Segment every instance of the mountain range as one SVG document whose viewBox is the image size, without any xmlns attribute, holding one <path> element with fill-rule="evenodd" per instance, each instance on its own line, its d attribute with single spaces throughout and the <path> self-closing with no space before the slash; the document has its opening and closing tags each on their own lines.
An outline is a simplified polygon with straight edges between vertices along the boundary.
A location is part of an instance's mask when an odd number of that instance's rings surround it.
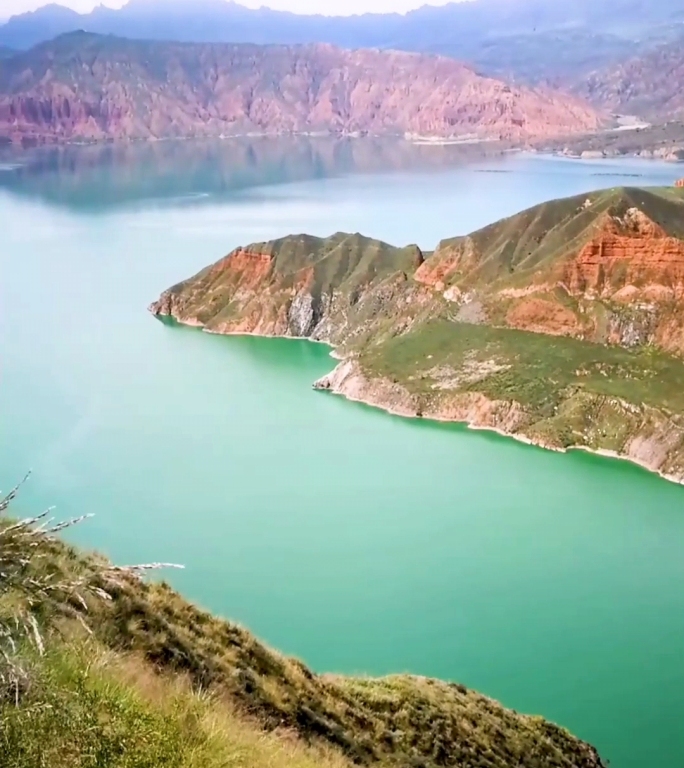
<svg viewBox="0 0 684 768">
<path fill-rule="evenodd" d="M 139 39 L 293 45 L 325 42 L 345 48 L 369 48 L 396 49 L 445 55 L 471 63 L 479 72 L 529 82 L 564 82 L 649 50 L 662 43 L 679 40 L 684 34 L 684 0 L 664 0 L 658 3 L 641 0 L 577 0 L 573 3 L 559 3 L 548 0 L 470 0 L 437 7 L 426 6 L 407 14 L 369 14 L 335 18 L 316 15 L 301 15 L 262 8 L 255 11 L 225 0 L 131 0 L 120 11 L 100 6 L 88 14 L 80 14 L 55 4 L 12 18 L 0 28 L 0 45 L 24 50 L 68 31 L 82 30 Z"/>
<path fill-rule="evenodd" d="M 274 45 L 186 43 L 131 40 L 76 31 L 5 59 L 0 67 L 0 135 L 12 141 L 82 141 L 295 133 L 320 133 L 452 137 L 471 140 L 491 139 L 524 142 L 532 138 L 595 131 L 602 123 L 601 115 L 577 98 L 542 87 L 510 86 L 500 80 L 484 77 L 451 58 L 404 52 L 369 50 L 348 51 L 326 44 L 279 46 Z"/>
</svg>

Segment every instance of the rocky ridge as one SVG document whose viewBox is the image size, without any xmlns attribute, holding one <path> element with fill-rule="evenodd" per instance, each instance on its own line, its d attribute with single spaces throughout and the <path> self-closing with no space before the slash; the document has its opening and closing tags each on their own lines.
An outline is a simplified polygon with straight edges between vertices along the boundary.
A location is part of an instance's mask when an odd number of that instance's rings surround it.
<svg viewBox="0 0 684 768">
<path fill-rule="evenodd" d="M 428 136 L 515 141 L 595 130 L 602 123 L 601 115 L 580 99 L 545 88 L 512 87 L 501 81 L 480 76 L 464 65 L 449 58 L 391 51 L 364 50 L 348 51 L 324 44 L 280 46 L 174 43 L 137 41 L 80 33 L 68 34 L 6 59 L 0 67 L 0 136 L 12 141 L 45 141 L 56 142 L 294 133 L 319 133 Z"/>
<path fill-rule="evenodd" d="M 468 235 L 443 241 L 433 253 L 423 253 L 416 245 L 400 249 L 357 235 L 338 234 L 328 239 L 298 236 L 239 249 L 191 279 L 166 291 L 150 311 L 213 332 L 305 337 L 333 344 L 341 361 L 336 370 L 314 385 L 404 415 L 464 422 L 557 450 L 578 447 L 625 457 L 678 482 L 684 479 L 684 214 L 684 194 L 677 189 L 624 189 L 603 191 L 543 204 Z"/>
<path fill-rule="evenodd" d="M 684 200 L 679 192 L 629 188 L 596 192 L 541 205 L 465 237 L 443 241 L 427 262 L 416 271 L 415 280 L 435 287 L 448 289 L 451 300 L 461 301 L 464 289 L 475 288 L 484 314 L 495 324 L 557 335 L 566 335 L 600 343 L 614 343 L 630 346 L 651 343 L 672 353 L 684 353 L 683 315 L 671 309 L 681 303 L 684 293 Z"/>
</svg>

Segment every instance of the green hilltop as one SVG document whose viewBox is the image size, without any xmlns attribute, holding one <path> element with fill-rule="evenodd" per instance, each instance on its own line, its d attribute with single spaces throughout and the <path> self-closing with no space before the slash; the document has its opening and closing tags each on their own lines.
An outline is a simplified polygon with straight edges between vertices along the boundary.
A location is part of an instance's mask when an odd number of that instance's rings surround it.
<svg viewBox="0 0 684 768">
<path fill-rule="evenodd" d="M 467 236 L 448 239 L 441 242 L 436 252 L 443 253 L 460 248 L 470 242 L 481 257 L 467 269 L 452 276 L 452 281 L 478 287 L 492 280 L 498 288 L 509 284 L 523 284 L 539 272 L 552 271 L 565 259 L 573 256 L 581 245 L 591 237 L 597 222 L 602 216 L 623 217 L 629 209 L 638 209 L 671 236 L 680 239 L 684 238 L 684 190 L 675 188 L 652 188 L 618 187 L 545 202 L 485 227 Z"/>
</svg>

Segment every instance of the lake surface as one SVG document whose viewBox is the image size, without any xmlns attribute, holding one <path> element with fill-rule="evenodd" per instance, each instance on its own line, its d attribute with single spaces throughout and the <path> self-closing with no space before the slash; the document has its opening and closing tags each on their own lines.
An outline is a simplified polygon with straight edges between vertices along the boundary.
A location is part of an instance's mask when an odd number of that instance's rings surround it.
<svg viewBox="0 0 684 768">
<path fill-rule="evenodd" d="M 344 229 L 426 248 L 545 199 L 618 184 L 669 184 L 682 173 L 676 166 L 643 161 L 582 162 L 526 156 L 472 157 L 455 149 L 366 142 L 258 141 L 201 145 L 189 143 L 27 153 L 0 156 L 0 286 L 1 402 L 0 487 L 7 489 L 30 467 L 35 473 L 21 495 L 21 511 L 34 512 L 55 504 L 59 516 L 97 515 L 73 533 L 76 540 L 123 563 L 161 560 L 185 563 L 186 571 L 167 573 L 170 581 L 201 605 L 246 625 L 271 644 L 303 659 L 317 670 L 379 674 L 405 671 L 458 680 L 522 711 L 544 714 L 595 744 L 615 768 L 682 768 L 684 756 L 684 490 L 628 464 L 579 453 L 559 455 L 460 427 L 405 420 L 310 389 L 310 384 L 334 366 L 325 346 L 298 341 L 218 337 L 161 324 L 145 311 L 161 291 L 239 245 L 303 230 L 320 236 Z"/>
</svg>

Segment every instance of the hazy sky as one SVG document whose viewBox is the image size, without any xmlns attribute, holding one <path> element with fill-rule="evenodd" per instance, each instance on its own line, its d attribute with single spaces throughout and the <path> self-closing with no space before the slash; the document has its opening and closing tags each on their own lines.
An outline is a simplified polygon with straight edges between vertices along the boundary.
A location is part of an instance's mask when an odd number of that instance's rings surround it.
<svg viewBox="0 0 684 768">
<path fill-rule="evenodd" d="M 425 4 L 436 5 L 443 5 L 454 0 L 240 0 L 241 4 L 251 7 L 258 7 L 265 5 L 274 8 L 302 13 L 351 14 L 371 11 L 380 12 L 405 12 Z M 0 18 L 6 18 L 14 14 L 32 10 L 47 4 L 46 0 L 0 0 Z M 106 0 L 102 2 L 95 0 L 55 0 L 60 4 L 84 12 L 91 10 L 95 5 L 102 4 L 112 7 L 121 7 L 127 0 Z"/>
</svg>

